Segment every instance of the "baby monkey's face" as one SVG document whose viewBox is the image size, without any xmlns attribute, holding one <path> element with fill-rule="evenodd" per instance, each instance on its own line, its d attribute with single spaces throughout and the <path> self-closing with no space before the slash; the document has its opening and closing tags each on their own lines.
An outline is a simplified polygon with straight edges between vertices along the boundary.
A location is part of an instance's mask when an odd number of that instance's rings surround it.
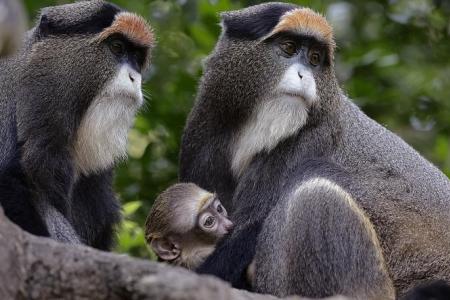
<svg viewBox="0 0 450 300">
<path fill-rule="evenodd" d="M 191 269 L 197 268 L 214 250 L 217 242 L 233 228 L 233 223 L 229 220 L 227 212 L 215 194 L 213 194 L 199 187 L 192 183 L 180 183 L 172 186 L 158 196 L 153 206 L 146 223 L 146 238 L 148 243 L 160 260 Z"/>
<path fill-rule="evenodd" d="M 228 215 L 226 209 L 222 205 L 216 195 L 210 194 L 204 198 L 199 200 L 200 204 L 199 212 L 197 218 L 197 230 L 201 231 L 205 237 L 209 237 L 215 242 L 229 232 L 233 228 L 233 223 L 228 219 Z"/>
</svg>

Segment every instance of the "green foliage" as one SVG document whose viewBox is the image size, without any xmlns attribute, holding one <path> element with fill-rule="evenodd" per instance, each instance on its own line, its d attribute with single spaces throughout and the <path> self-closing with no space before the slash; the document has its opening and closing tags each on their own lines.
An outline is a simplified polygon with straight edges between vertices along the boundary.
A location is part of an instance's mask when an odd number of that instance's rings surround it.
<svg viewBox="0 0 450 300">
<path fill-rule="evenodd" d="M 123 216 L 124 218 L 120 227 L 118 231 L 118 239 L 119 243 L 117 244 L 116 251 L 120 253 L 125 253 L 130 254 L 135 256 L 144 257 L 152 259 L 156 259 L 155 255 L 149 248 L 145 246 L 145 230 L 141 224 L 136 222 L 135 214 L 142 206 L 142 201 L 131 201 L 123 204 Z"/>
<path fill-rule="evenodd" d="M 367 114 L 401 136 L 449 175 L 450 172 L 449 138 L 450 130 L 450 2 L 443 0 L 400 0 L 358 1 L 305 0 L 292 2 L 307 6 L 327 15 L 335 30 L 338 47 L 336 58 L 337 74 L 345 91 Z M 225 10 L 237 9 L 261 1 L 203 0 L 150 1 L 136 0 L 111 0 L 117 4 L 147 18 L 154 28 L 158 39 L 158 44 L 153 57 L 153 65 L 144 85 L 147 105 L 138 117 L 134 128 L 130 133 L 129 152 L 130 158 L 117 169 L 116 189 L 124 205 L 125 220 L 120 229 L 117 251 L 144 257 L 154 257 L 145 246 L 142 228 L 148 211 L 157 194 L 177 179 L 178 149 L 185 120 L 194 100 L 198 80 L 201 74 L 202 61 L 212 49 L 220 32 L 218 13 Z M 34 18 L 39 8 L 65 2 L 54 0 L 25 0 L 31 18 Z"/>
</svg>

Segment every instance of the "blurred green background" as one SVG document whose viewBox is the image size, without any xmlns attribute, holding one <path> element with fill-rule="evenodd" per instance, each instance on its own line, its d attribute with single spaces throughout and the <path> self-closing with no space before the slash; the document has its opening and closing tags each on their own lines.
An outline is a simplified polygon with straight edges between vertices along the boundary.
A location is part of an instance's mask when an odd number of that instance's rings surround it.
<svg viewBox="0 0 450 300">
<path fill-rule="evenodd" d="M 328 1 L 308 1 L 288 1 L 310 7 L 324 14 L 334 27 L 338 48 L 336 56 L 336 65 L 338 77 L 345 91 L 367 114 L 398 134 L 450 176 L 450 0 Z M 115 3 L 148 19 L 157 34 L 158 44 L 153 57 L 153 66 L 144 85 L 146 104 L 129 135 L 129 159 L 118 167 L 115 185 L 124 207 L 125 220 L 121 226 L 116 251 L 142 257 L 154 258 L 145 245 L 142 227 L 149 209 L 157 194 L 176 181 L 179 143 L 186 117 L 194 101 L 197 83 L 202 71 L 202 61 L 213 47 L 220 32 L 218 12 L 249 6 L 263 1 L 197 0 L 152 1 L 148 0 L 111 0 Z M 35 18 L 40 8 L 70 2 L 53 0 L 26 0 L 25 5 L 31 21 Z"/>
</svg>

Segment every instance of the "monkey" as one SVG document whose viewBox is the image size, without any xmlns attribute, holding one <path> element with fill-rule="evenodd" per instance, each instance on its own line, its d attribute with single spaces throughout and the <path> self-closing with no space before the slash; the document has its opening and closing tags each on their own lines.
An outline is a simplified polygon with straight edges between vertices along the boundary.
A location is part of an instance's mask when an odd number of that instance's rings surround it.
<svg viewBox="0 0 450 300">
<path fill-rule="evenodd" d="M 20 1 L 16 0 L 0 0 L 0 57 L 10 55 L 18 49 L 22 39 L 25 28 L 25 15 Z"/>
<path fill-rule="evenodd" d="M 214 190 L 233 217 L 234 228 L 231 234 L 218 243 L 215 250 L 196 271 L 218 276 L 238 288 L 248 288 L 244 281 L 247 268 L 253 261 L 255 268 L 253 291 L 281 296 L 292 294 L 316 298 L 339 294 L 358 299 L 394 299 L 402 296 L 411 288 L 425 281 L 435 279 L 450 281 L 450 232 L 450 183 L 446 176 L 396 135 L 365 115 L 340 88 L 334 70 L 335 41 L 332 28 L 324 17 L 310 9 L 292 4 L 271 2 L 221 14 L 222 32 L 214 49 L 206 60 L 195 103 L 187 119 L 181 142 L 179 180 L 192 182 L 207 190 Z"/>
<path fill-rule="evenodd" d="M 157 197 L 150 211 L 145 224 L 145 236 L 148 244 L 160 260 L 192 270 L 198 267 L 213 251 L 217 242 L 232 230 L 233 224 L 229 219 L 227 212 L 216 195 L 206 191 L 191 183 L 179 183 L 171 186 Z"/>
<path fill-rule="evenodd" d="M 104 1 L 95 0 L 44 8 L 41 13 L 35 26 L 27 32 L 20 50 L 15 55 L 0 61 L 0 162 L 0 203 L 7 217 L 26 231 L 39 236 L 49 237 L 60 242 L 86 245 L 103 250 L 110 250 L 114 241 L 115 229 L 121 217 L 119 204 L 112 188 L 114 163 L 126 157 L 127 132 L 132 125 L 136 113 L 143 103 L 141 84 L 142 73 L 149 69 L 151 50 L 154 45 L 154 35 L 150 26 L 143 18 Z"/>
</svg>

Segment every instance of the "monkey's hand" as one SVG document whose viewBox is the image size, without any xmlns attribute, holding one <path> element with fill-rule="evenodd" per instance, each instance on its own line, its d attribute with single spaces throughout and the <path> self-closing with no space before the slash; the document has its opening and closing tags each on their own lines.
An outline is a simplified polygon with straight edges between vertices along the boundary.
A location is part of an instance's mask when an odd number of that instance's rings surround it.
<svg viewBox="0 0 450 300">
<path fill-rule="evenodd" d="M 218 245 L 216 249 L 197 270 L 198 273 L 205 274 L 211 274 L 231 283 L 234 288 L 251 290 L 251 287 L 248 282 L 247 275 L 247 269 L 254 257 L 257 239 L 258 234 L 260 230 L 260 224 L 251 224 L 241 228 L 235 228 L 231 236 L 222 240 Z"/>
<path fill-rule="evenodd" d="M 55 208 L 46 201 L 42 201 L 35 204 L 46 225 L 48 231 L 51 238 L 60 242 L 70 244 L 80 244 L 82 243 L 79 237 L 70 223 L 63 214 L 62 214 Z"/>
</svg>

